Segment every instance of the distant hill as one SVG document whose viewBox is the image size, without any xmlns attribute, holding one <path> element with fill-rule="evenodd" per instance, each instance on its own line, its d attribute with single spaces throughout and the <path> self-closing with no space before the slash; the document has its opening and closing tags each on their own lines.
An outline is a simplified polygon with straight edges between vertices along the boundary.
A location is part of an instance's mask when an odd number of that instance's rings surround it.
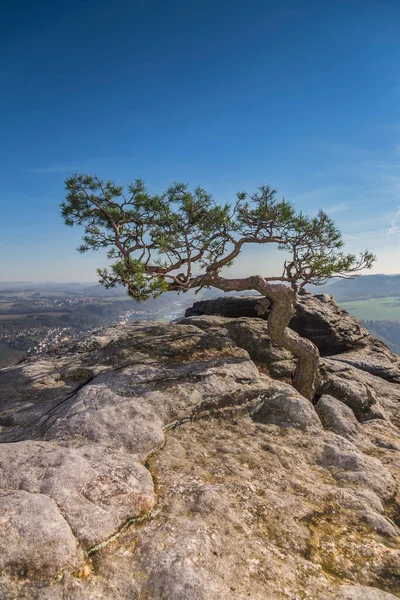
<svg viewBox="0 0 400 600">
<path fill-rule="evenodd" d="M 106 289 L 103 285 L 99 284 L 92 284 L 91 286 L 85 287 L 80 290 L 82 294 L 86 296 L 97 297 L 116 297 L 127 296 L 127 292 L 124 286 L 120 285 L 114 288 Z"/>
<path fill-rule="evenodd" d="M 4 292 L 36 291 L 58 292 L 73 293 L 83 293 L 85 288 L 93 284 L 89 283 L 65 282 L 67 283 L 49 282 L 40 283 L 30 282 L 0 282 L 0 291 Z"/>
<path fill-rule="evenodd" d="M 9 289 L 23 288 L 28 287 L 33 284 L 29 282 L 0 282 L 0 289 L 1 291 Z"/>
<path fill-rule="evenodd" d="M 85 283 L 69 282 L 65 283 L 49 282 L 38 284 L 32 284 L 33 287 L 39 287 L 43 290 L 54 291 L 61 291 L 82 293 L 85 288 L 92 284 L 89 282 Z"/>
<path fill-rule="evenodd" d="M 372 298 L 389 297 L 400 297 L 400 275 L 378 275 L 364 275 L 351 280 L 341 279 L 337 279 L 323 286 L 308 286 L 308 290 L 314 293 L 326 293 L 335 297 L 339 302 L 343 302 L 355 300 L 364 300 Z"/>
</svg>

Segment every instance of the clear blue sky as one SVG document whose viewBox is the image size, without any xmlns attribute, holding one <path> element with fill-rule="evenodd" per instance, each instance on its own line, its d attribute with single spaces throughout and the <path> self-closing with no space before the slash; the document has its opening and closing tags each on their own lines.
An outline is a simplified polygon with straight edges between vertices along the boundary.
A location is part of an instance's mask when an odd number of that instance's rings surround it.
<svg viewBox="0 0 400 600">
<path fill-rule="evenodd" d="M 282 195 L 310 214 L 323 207 L 342 228 L 349 250 L 368 248 L 380 257 L 374 272 L 400 273 L 400 1 L 394 0 L 222 0 L 2 0 L 0 11 L 0 100 L 1 106 L 0 281 L 95 281 L 95 267 L 104 265 L 103 254 L 79 255 L 75 250 L 80 238 L 79 230 L 64 227 L 58 212 L 63 196 L 63 182 L 69 171 L 96 174 L 123 182 L 142 176 L 152 191 L 159 191 L 175 179 L 205 186 L 217 199 L 228 200 L 239 190 L 251 191 L 264 182 L 274 185 Z M 236 266 L 239 273 L 256 269 L 265 276 L 275 269 L 274 257 L 264 262 L 247 253 Z"/>
</svg>

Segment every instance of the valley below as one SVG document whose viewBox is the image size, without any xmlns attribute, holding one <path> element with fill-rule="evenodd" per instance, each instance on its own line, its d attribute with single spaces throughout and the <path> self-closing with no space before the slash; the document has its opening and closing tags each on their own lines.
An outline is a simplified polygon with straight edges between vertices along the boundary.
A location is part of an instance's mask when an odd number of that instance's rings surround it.
<svg viewBox="0 0 400 600">
<path fill-rule="evenodd" d="M 129 297 L 123 287 L 107 290 L 101 285 L 71 283 L 67 284 L 8 284 L 0 282 L 0 368 L 8 367 L 27 357 L 38 355 L 55 347 L 80 338 L 101 328 L 141 320 L 169 321 L 183 316 L 185 311 L 195 300 L 213 298 L 223 295 L 217 290 L 206 290 L 197 295 L 192 292 L 182 295 L 170 292 L 142 303 L 137 303 Z M 400 281 L 397 276 L 362 276 L 359 280 L 337 281 L 322 287 L 313 286 L 312 293 L 326 293 L 335 297 L 340 306 L 353 316 L 360 320 L 364 327 L 396 353 L 400 355 Z M 383 289 L 388 295 L 380 298 Z"/>
<path fill-rule="evenodd" d="M 100 328 L 112 325 L 122 325 L 133 320 L 169 320 L 182 315 L 186 306 L 191 304 L 191 301 L 183 302 L 176 295 L 172 298 L 166 298 L 141 304 L 135 302 L 122 290 L 106 290 L 99 286 L 93 286 L 78 292 L 67 289 L 50 289 L 39 285 L 34 287 L 20 287 L 0 289 L 0 369 L 17 363 L 24 358 L 37 355 L 67 342 L 77 339 Z"/>
</svg>

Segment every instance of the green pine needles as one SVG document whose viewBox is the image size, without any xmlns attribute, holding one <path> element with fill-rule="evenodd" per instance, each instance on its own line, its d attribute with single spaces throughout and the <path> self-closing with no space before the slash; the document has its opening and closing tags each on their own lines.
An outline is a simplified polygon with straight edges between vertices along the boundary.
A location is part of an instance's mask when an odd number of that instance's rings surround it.
<svg viewBox="0 0 400 600">
<path fill-rule="evenodd" d="M 62 214 L 67 225 L 79 225 L 84 227 L 83 243 L 77 250 L 84 252 L 106 248 L 112 263 L 109 268 L 99 269 L 100 282 L 109 288 L 119 284 L 127 286 L 129 294 L 140 302 L 169 290 L 183 291 L 202 286 L 212 286 L 213 277 L 232 263 L 247 244 L 276 244 L 289 258 L 284 263 L 282 272 L 275 277 L 265 277 L 265 281 L 286 282 L 297 292 L 307 284 L 320 284 L 333 277 L 353 277 L 372 265 L 375 256 L 365 250 L 357 256 L 343 252 L 343 240 L 340 232 L 326 213 L 321 210 L 316 217 L 309 217 L 295 210 L 294 206 L 286 201 L 277 199 L 277 191 L 268 186 L 263 186 L 254 194 L 239 193 L 232 204 L 218 205 L 204 189 L 197 187 L 191 192 L 186 184 L 176 183 L 160 195 L 150 195 L 141 179 L 125 187 L 87 175 L 74 175 L 66 180 L 67 199 L 62 203 Z"/>
</svg>

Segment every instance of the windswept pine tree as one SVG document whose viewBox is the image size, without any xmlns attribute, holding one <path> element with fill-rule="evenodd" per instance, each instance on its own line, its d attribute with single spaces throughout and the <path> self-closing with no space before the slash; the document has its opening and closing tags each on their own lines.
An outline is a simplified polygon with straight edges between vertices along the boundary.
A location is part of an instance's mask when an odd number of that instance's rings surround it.
<svg viewBox="0 0 400 600">
<path fill-rule="evenodd" d="M 307 284 L 321 284 L 334 277 L 350 278 L 371 267 L 375 258 L 369 251 L 362 251 L 358 256 L 344 252 L 342 234 L 322 209 L 315 218 L 306 216 L 287 201 L 278 199 L 276 190 L 264 185 L 254 194 L 238 193 L 234 203 L 220 205 L 203 189 L 199 187 L 191 191 L 186 184 L 176 183 L 160 195 L 150 195 L 142 180 L 137 180 L 125 189 L 111 181 L 103 181 L 96 176 L 74 175 L 66 180 L 66 200 L 61 204 L 63 217 L 67 226 L 79 225 L 84 227 L 83 244 L 77 249 L 82 252 L 105 248 L 112 263 L 108 268 L 98 269 L 101 283 L 110 288 L 123 283 L 134 300 L 143 301 L 169 291 L 186 292 L 191 289 L 217 288 L 225 292 L 255 290 L 269 300 L 272 308 L 268 318 L 268 329 L 272 340 L 295 355 L 298 359 L 293 385 L 304 396 L 313 399 L 319 362 L 319 351 L 312 342 L 301 337 L 288 327 L 295 312 L 299 291 Z M 281 274 L 269 277 L 257 274 L 241 278 L 224 277 L 223 269 L 231 265 L 245 247 L 252 244 L 261 245 L 274 244 L 285 253 Z"/>
</svg>

